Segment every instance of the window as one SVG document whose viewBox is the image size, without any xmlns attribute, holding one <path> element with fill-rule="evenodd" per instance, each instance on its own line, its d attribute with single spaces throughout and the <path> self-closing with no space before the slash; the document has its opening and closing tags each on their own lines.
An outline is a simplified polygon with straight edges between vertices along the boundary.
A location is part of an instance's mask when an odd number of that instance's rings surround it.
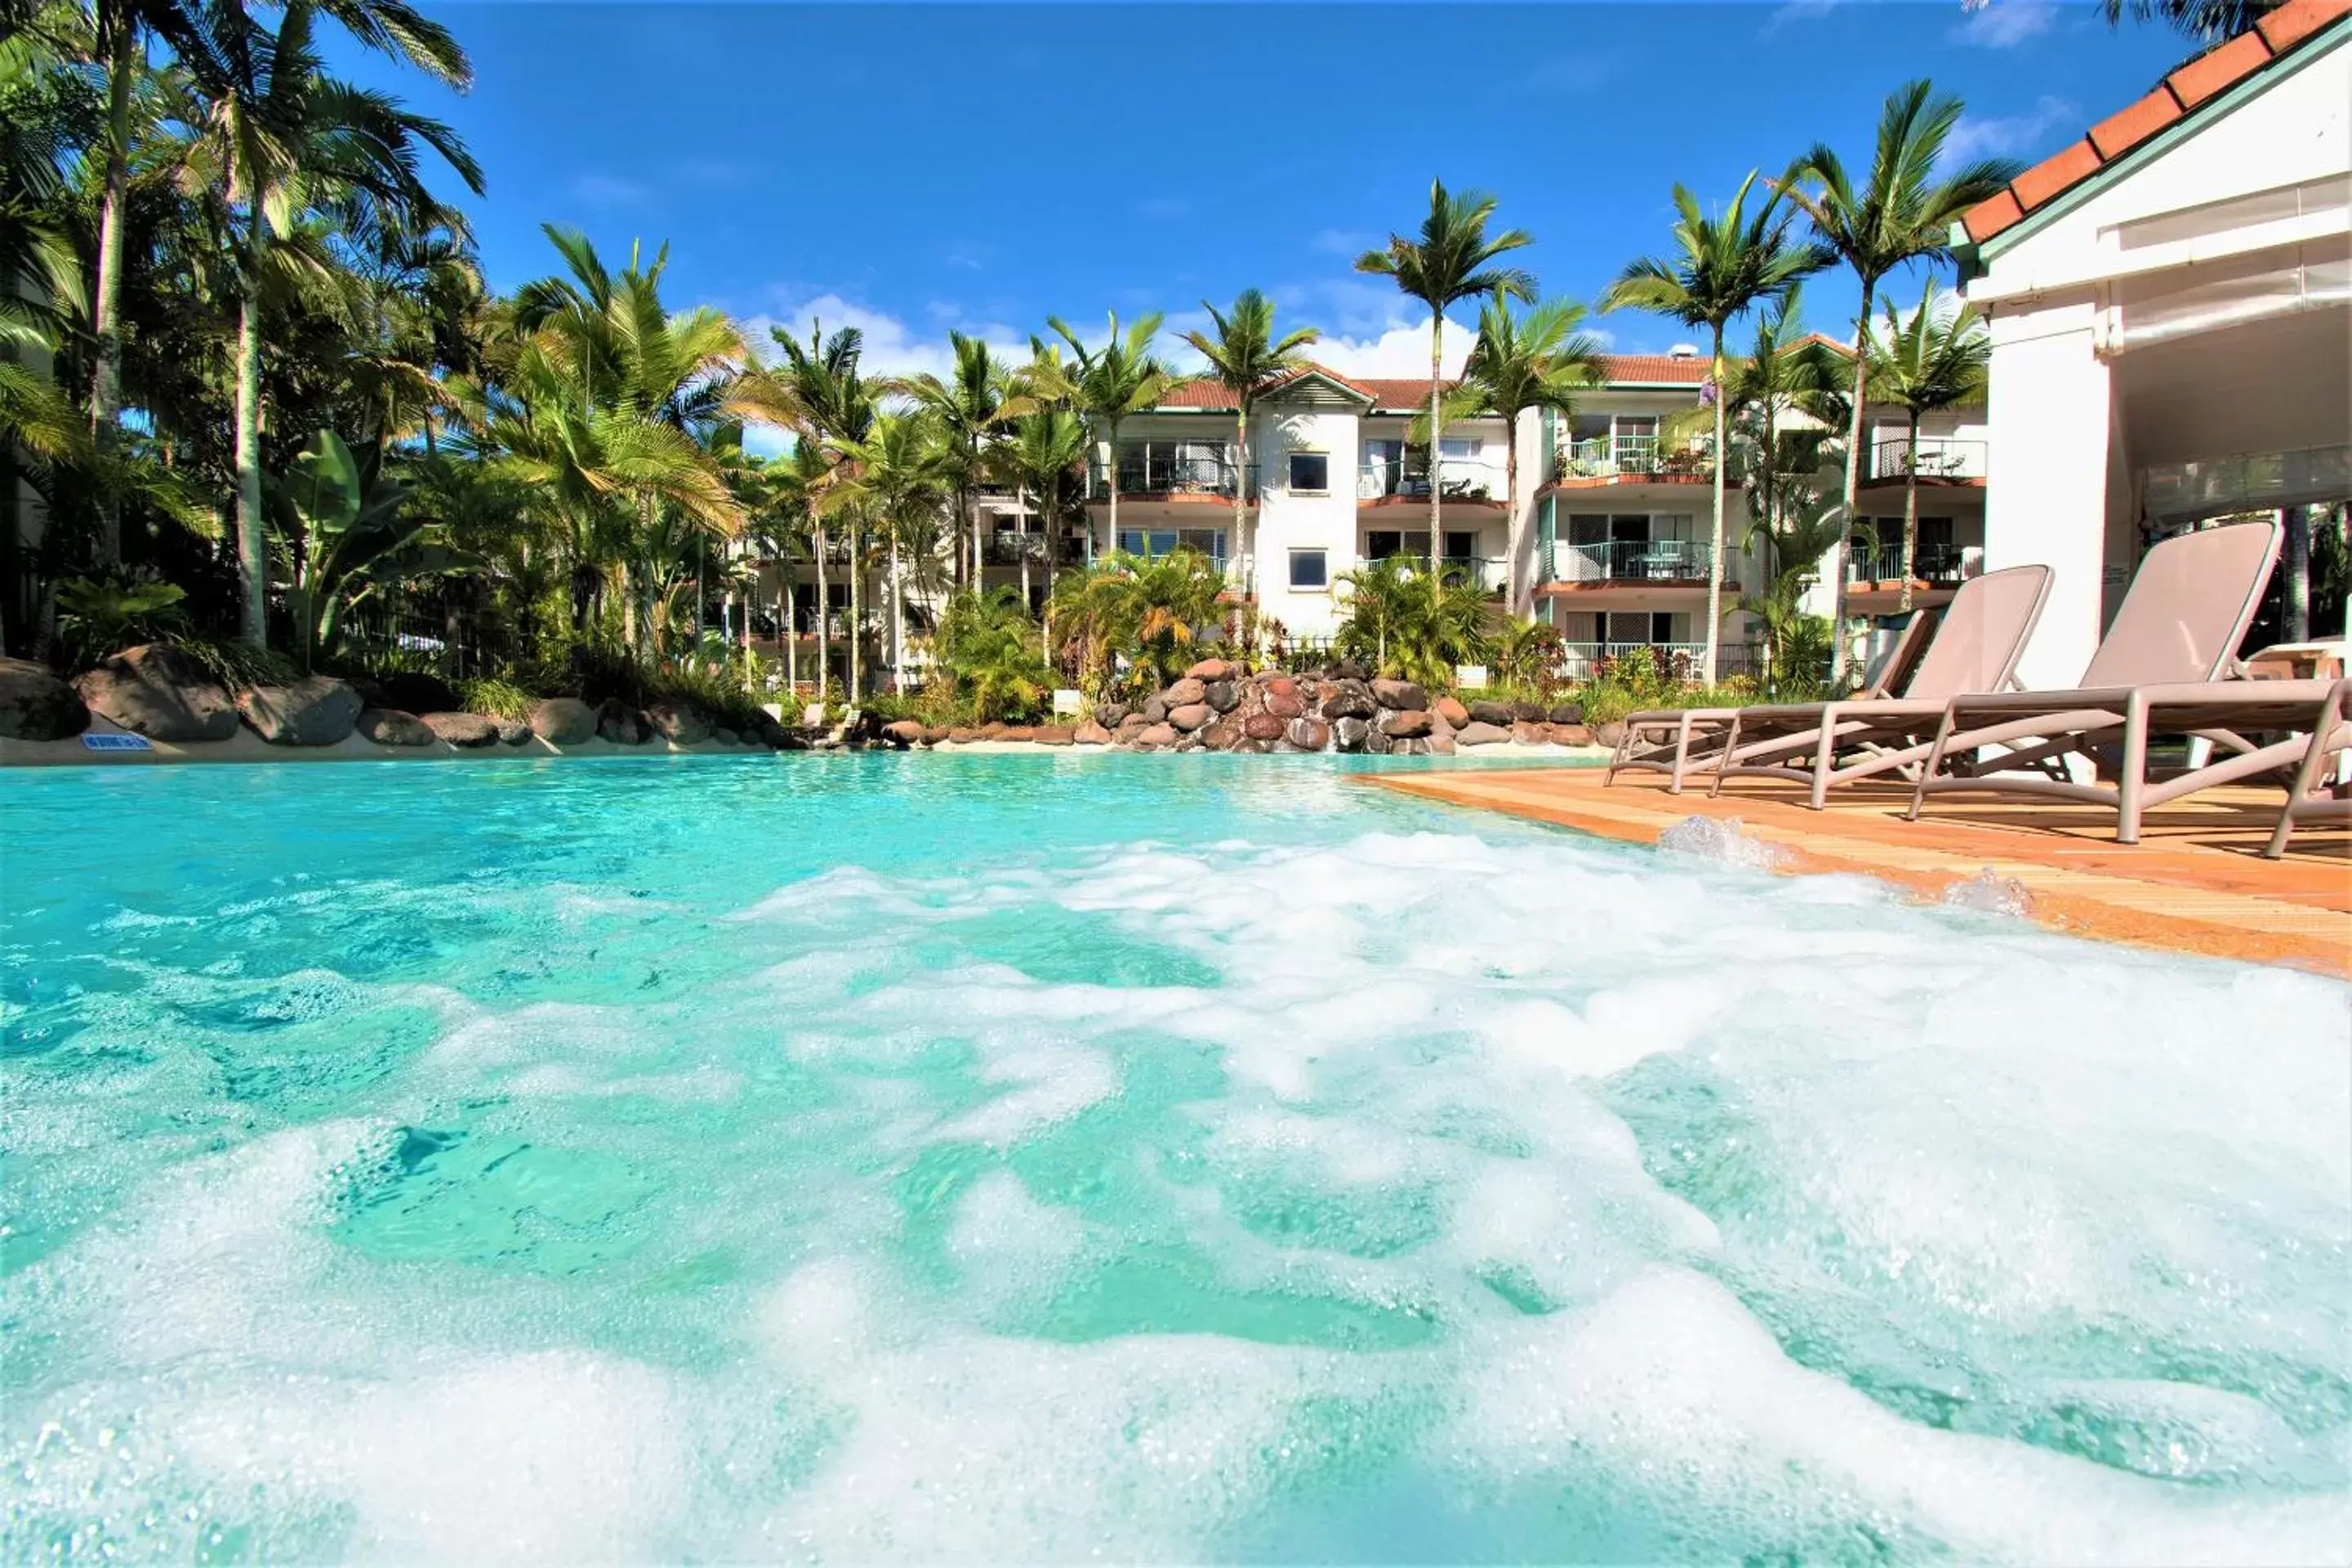
<svg viewBox="0 0 2352 1568">
<path fill-rule="evenodd" d="M 1441 457 L 1447 458 L 1471 459 L 1479 457 L 1482 447 L 1482 441 L 1477 437 L 1457 438 L 1447 437 L 1441 441 Z"/>
<path fill-rule="evenodd" d="M 1328 453 L 1313 452 L 1292 452 L 1287 455 L 1287 483 L 1290 490 L 1309 492 L 1328 492 L 1329 486 L 1329 458 Z"/>
<path fill-rule="evenodd" d="M 1319 591 L 1328 588 L 1327 552 L 1320 549 L 1294 549 L 1289 552 L 1289 586 L 1296 590 Z"/>
<path fill-rule="evenodd" d="M 1181 548 L 1195 551 L 1221 564 L 1224 557 L 1224 531 L 1221 529 L 1143 530 L 1121 530 L 1118 548 L 1129 553 L 1150 558 L 1165 556 Z"/>
<path fill-rule="evenodd" d="M 1403 536 L 1400 531 L 1371 531 L 1368 536 L 1367 558 L 1375 561 L 1388 559 L 1404 553 Z"/>
</svg>

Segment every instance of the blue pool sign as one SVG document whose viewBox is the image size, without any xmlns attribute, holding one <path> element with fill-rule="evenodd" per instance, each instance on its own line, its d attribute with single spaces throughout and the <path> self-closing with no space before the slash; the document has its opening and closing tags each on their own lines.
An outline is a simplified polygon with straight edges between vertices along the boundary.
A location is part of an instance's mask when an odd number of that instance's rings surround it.
<svg viewBox="0 0 2352 1568">
<path fill-rule="evenodd" d="M 133 733 L 85 731 L 80 738 L 85 750 L 95 752 L 142 752 L 152 751 L 151 742 L 146 737 Z"/>
</svg>

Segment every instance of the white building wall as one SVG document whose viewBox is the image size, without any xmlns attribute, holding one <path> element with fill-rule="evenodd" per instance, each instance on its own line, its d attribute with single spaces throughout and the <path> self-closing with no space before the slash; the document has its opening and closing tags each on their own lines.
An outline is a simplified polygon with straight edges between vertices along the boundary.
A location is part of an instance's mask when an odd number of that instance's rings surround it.
<svg viewBox="0 0 2352 1568">
<path fill-rule="evenodd" d="M 1336 629 L 1342 613 L 1338 578 L 1359 564 L 1355 547 L 1360 420 L 1352 410 L 1277 406 L 1262 411 L 1253 426 L 1254 454 L 1259 468 L 1260 503 L 1254 532 L 1255 576 L 1261 615 L 1278 619 L 1290 633 L 1302 636 L 1327 636 Z M 1293 452 L 1323 452 L 1328 458 L 1328 488 L 1321 492 L 1292 491 L 1288 485 L 1288 455 Z M 1290 584 L 1291 550 L 1323 550 L 1326 584 L 1322 589 L 1293 589 Z"/>
</svg>

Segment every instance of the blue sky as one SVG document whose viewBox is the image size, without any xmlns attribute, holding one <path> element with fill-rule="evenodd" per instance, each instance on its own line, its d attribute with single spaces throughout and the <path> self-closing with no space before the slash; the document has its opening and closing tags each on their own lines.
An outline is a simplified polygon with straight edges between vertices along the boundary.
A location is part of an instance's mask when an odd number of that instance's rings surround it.
<svg viewBox="0 0 2352 1568">
<path fill-rule="evenodd" d="M 1821 139 L 1862 161 L 1884 95 L 1916 73 L 1964 98 L 1968 149 L 2037 159 L 2142 91 L 2190 48 L 2160 26 L 2108 27 L 2090 5 L 2000 0 L 1970 15 L 1954 0 L 1793 0 L 1793 4 L 1424 5 L 888 5 L 426 3 L 473 54 L 478 85 L 463 97 L 338 49 L 339 65 L 459 127 L 487 171 L 488 196 L 471 205 L 488 273 L 500 289 L 552 268 L 541 222 L 577 225 L 616 259 L 634 239 L 671 243 L 670 297 L 716 304 L 752 324 L 858 324 L 877 369 L 936 368 L 950 326 L 1018 345 L 1053 312 L 1083 325 L 1160 309 L 1172 331 L 1200 323 L 1199 303 L 1257 285 L 1276 297 L 1283 321 L 1323 330 L 1322 358 L 1357 374 L 1409 374 L 1426 362 L 1426 316 L 1349 265 L 1360 248 L 1417 224 L 1432 175 L 1497 194 L 1500 220 L 1535 235 L 1523 257 L 1547 293 L 1591 300 L 1629 258 L 1664 246 L 1675 180 L 1715 200 Z M 1661 351 L 1682 336 L 1670 323 L 1622 312 L 1595 323 L 1624 352 Z M 1807 288 L 1809 322 L 1832 331 L 1852 308 L 1853 289 L 1834 272 Z"/>
</svg>

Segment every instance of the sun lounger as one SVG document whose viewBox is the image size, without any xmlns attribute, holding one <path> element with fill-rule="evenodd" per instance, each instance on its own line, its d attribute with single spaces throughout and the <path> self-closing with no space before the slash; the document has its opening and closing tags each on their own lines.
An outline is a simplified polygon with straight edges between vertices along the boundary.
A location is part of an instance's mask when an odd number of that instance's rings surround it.
<svg viewBox="0 0 2352 1568">
<path fill-rule="evenodd" d="M 2282 858 L 2296 825 L 2302 821 L 2332 818 L 2352 821 L 2352 785 L 2329 779 L 2336 760 L 2352 748 L 2352 679 L 2337 679 L 2312 721 L 2312 732 L 2273 834 L 2263 855 L 2273 860 Z"/>
<path fill-rule="evenodd" d="M 2305 731 L 2334 684 L 2327 680 L 2234 680 L 2236 650 L 2257 608 L 2277 558 L 2281 531 L 2273 521 L 2234 525 L 2176 536 L 2150 550 L 2076 690 L 1956 696 L 1941 719 L 1908 816 L 1916 821 L 1930 795 L 1967 791 L 2097 804 L 2116 809 L 2118 842 L 2137 843 L 2143 810 L 2203 788 L 2284 770 L 2305 752 L 2302 741 L 2256 744 L 2244 734 Z M 2148 777 L 2148 742 L 2167 734 L 2205 739 L 2228 755 L 2158 781 Z M 2105 782 L 2078 783 L 2065 766 L 2074 756 L 2105 763 Z"/>
<path fill-rule="evenodd" d="M 1811 806 L 1822 810 L 1831 785 L 1892 772 L 1915 770 L 1927 757 L 1935 729 L 1951 698 L 1972 691 L 1998 691 L 2008 687 L 2046 602 L 2053 574 L 2046 565 L 2026 565 L 1990 573 L 1965 583 L 1948 607 L 1933 639 L 1902 696 L 1845 700 L 1820 704 L 1759 706 L 1733 711 L 1723 745 L 1713 758 L 1711 794 L 1719 795 L 1727 776 L 1764 776 L 1807 783 Z"/>
</svg>

